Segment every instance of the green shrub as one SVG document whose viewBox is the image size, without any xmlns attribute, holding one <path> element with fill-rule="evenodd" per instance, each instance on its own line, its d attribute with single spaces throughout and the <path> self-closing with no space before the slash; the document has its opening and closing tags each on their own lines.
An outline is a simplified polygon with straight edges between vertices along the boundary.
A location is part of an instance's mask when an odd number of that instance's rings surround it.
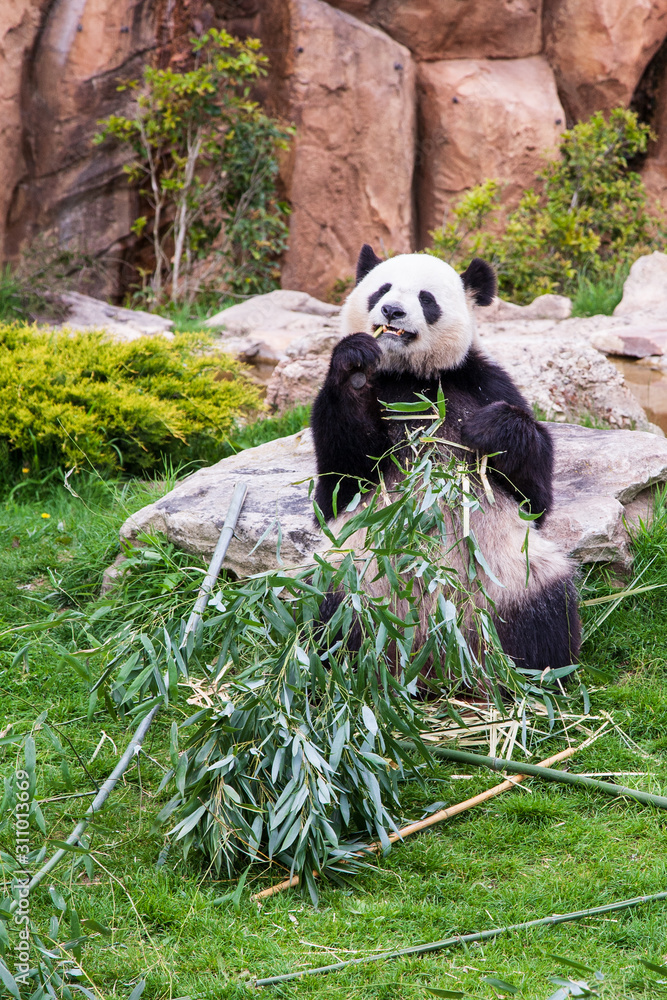
<svg viewBox="0 0 667 1000">
<path fill-rule="evenodd" d="M 114 115 L 100 123 L 102 130 L 94 139 L 98 143 L 110 138 L 129 148 L 134 156 L 124 168 L 132 184 L 136 185 L 150 211 L 134 220 L 133 232 L 150 246 L 153 259 L 152 274 L 146 273 L 142 297 L 158 307 L 168 295 L 173 303 L 192 302 L 201 288 L 245 294 L 262 293 L 274 288 L 279 275 L 278 258 L 287 246 L 287 206 L 276 199 L 277 149 L 286 148 L 293 131 L 265 114 L 249 96 L 250 85 L 266 74 L 266 58 L 257 39 L 239 40 L 223 30 L 212 29 L 193 41 L 192 68 L 186 71 L 145 67 L 142 81 L 131 81 L 118 87 L 136 92 L 136 103 L 129 117 Z"/>
<path fill-rule="evenodd" d="M 161 337 L 141 338 L 126 344 L 105 340 L 102 334 L 46 331 L 20 324 L 0 325 L 0 394 L 4 402 L 0 419 L 0 456 L 14 468 L 58 465 L 79 466 L 88 462 L 106 473 L 120 468 L 134 474 L 162 468 L 164 456 L 176 462 L 194 459 L 215 460 L 225 452 L 225 444 L 238 416 L 260 409 L 260 392 L 235 360 L 211 351 L 210 340 L 201 335 L 177 335 L 172 342 Z"/>
<path fill-rule="evenodd" d="M 581 276 L 591 284 L 613 285 L 615 275 L 643 254 L 663 248 L 665 236 L 659 220 L 647 213 L 645 191 L 640 176 L 631 169 L 633 159 L 645 153 L 652 131 L 634 113 L 618 107 L 605 118 L 601 111 L 562 134 L 559 159 L 549 163 L 537 176 L 538 188 L 526 190 L 517 208 L 504 219 L 500 213 L 499 183 L 490 179 L 467 193 L 454 210 L 452 220 L 432 233 L 434 253 L 460 268 L 477 254 L 493 262 L 497 270 L 501 295 L 522 303 L 548 291 L 576 295 Z"/>
</svg>

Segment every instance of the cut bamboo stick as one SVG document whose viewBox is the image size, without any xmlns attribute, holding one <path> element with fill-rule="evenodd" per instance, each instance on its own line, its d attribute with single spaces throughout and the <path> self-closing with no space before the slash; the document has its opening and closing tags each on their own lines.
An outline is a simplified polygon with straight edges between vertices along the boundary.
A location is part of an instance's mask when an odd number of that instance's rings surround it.
<svg viewBox="0 0 667 1000">
<path fill-rule="evenodd" d="M 453 817 L 478 805 L 510 789 L 524 780 L 527 775 L 519 775 L 514 778 L 506 780 L 488 790 L 445 809 L 439 810 L 423 820 L 412 823 L 389 835 L 389 843 L 394 843 L 410 835 L 421 831 Z M 295 875 L 289 879 L 260 891 L 252 896 L 253 901 L 264 899 L 298 885 L 300 877 Z M 577 751 L 578 747 L 570 747 L 541 762 L 540 767 L 547 767 L 570 757 Z M 369 844 L 367 850 L 379 852 L 383 849 L 381 843 L 376 841 Z M 363 857 L 365 852 L 359 852 L 354 856 Z M 314 872 L 315 877 L 319 873 Z"/>
<path fill-rule="evenodd" d="M 254 980 L 254 985 L 258 987 L 278 984 L 302 978 L 311 975 L 324 974 L 352 966 L 435 952 L 443 949 L 492 939 L 502 934 L 526 930 L 543 926 L 554 926 L 564 923 L 613 912 L 617 912 L 646 903 L 667 900 L 667 890 L 652 895 L 636 897 L 584 910 L 552 915 L 541 919 L 535 919 L 521 923 L 462 935 L 458 934 L 449 938 L 421 945 L 409 947 L 392 952 L 375 953 L 322 967 L 305 969 L 298 972 Z"/>
</svg>

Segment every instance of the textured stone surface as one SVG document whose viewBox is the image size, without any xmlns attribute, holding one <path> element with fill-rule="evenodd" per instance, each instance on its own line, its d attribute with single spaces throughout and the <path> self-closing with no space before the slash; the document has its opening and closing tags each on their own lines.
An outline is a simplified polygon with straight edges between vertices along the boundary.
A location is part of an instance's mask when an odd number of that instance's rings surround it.
<svg viewBox="0 0 667 1000">
<path fill-rule="evenodd" d="M 334 5 L 382 29 L 410 49 L 418 60 L 430 60 L 450 58 L 519 58 L 538 54 L 542 49 L 541 16 L 542 0 L 468 0 L 464 3 L 459 0 L 330 0 Z"/>
<path fill-rule="evenodd" d="M 321 301 L 303 292 L 287 290 L 277 290 L 270 293 L 253 297 L 247 301 L 224 310 L 210 318 L 205 325 L 221 331 L 221 347 L 244 360 L 254 363 L 263 362 L 275 364 L 288 356 L 288 349 L 293 342 L 307 336 L 319 337 L 337 334 L 339 328 L 338 319 L 340 307 Z M 336 339 L 325 341 L 332 346 Z"/>
<path fill-rule="evenodd" d="M 645 517 L 650 505 L 649 487 L 667 481 L 667 440 L 653 434 L 627 430 L 609 431 L 589 429 L 574 425 L 560 425 L 552 428 L 556 442 L 555 459 L 555 505 L 544 530 L 580 562 L 608 561 L 626 563 L 630 561 L 627 532 L 622 522 L 627 504 L 631 521 L 639 514 Z"/>
<path fill-rule="evenodd" d="M 497 297 L 490 306 L 480 307 L 475 307 L 475 314 L 479 322 L 496 322 L 512 320 L 522 321 L 527 320 L 540 320 L 547 319 L 560 321 L 570 318 L 572 310 L 572 302 L 568 297 L 554 294 L 545 294 L 535 298 L 532 302 L 524 306 L 509 302 Z"/>
<path fill-rule="evenodd" d="M 77 293 L 64 293 L 59 297 L 69 309 L 68 314 L 59 325 L 74 330 L 89 330 L 98 331 L 103 330 L 116 340 L 130 341 L 142 336 L 165 335 L 172 338 L 171 328 L 174 322 L 156 314 L 114 306 L 104 301 Z"/>
<path fill-rule="evenodd" d="M 260 543 L 262 534 L 278 519 L 282 532 L 281 557 L 285 566 L 303 565 L 314 550 L 326 547 L 314 521 L 308 488 L 315 471 L 315 457 L 309 429 L 295 435 L 251 449 L 191 475 L 162 499 L 131 516 L 121 528 L 121 538 L 132 541 L 142 532 L 158 530 L 185 550 L 210 556 L 218 539 L 235 484 L 241 478 L 248 484 L 248 492 L 226 563 L 238 576 L 276 567 L 277 524 Z M 633 431 L 598 431 L 571 425 L 551 425 L 556 447 L 555 506 L 544 530 L 580 562 L 629 562 L 628 535 L 623 525 L 624 506 L 645 498 L 648 487 L 667 481 L 667 441 L 654 435 Z"/>
<path fill-rule="evenodd" d="M 635 358 L 664 354 L 667 347 L 667 323 L 661 328 L 652 327 L 642 324 L 618 328 L 611 330 L 602 330 L 591 337 L 591 345 L 606 354 L 625 356 Z"/>
<path fill-rule="evenodd" d="M 268 0 L 263 10 L 263 35 L 280 62 L 274 62 L 274 72 L 283 82 L 278 85 L 281 112 L 298 127 L 296 137 L 283 174 L 292 203 L 290 247 L 285 256 L 281 282 L 284 288 L 304 289 L 323 297 L 338 279 L 353 274 L 360 246 L 365 242 L 399 252 L 411 251 L 414 238 L 411 190 L 415 152 L 415 73 L 411 52 L 382 32 L 319 0 Z M 275 38 L 280 38 L 280 52 L 276 51 Z"/>
<path fill-rule="evenodd" d="M 307 486 L 314 473 L 315 463 L 310 430 L 299 433 L 240 453 L 193 474 L 160 500 L 142 509 L 127 520 L 121 529 L 121 539 L 134 540 L 139 532 L 162 531 L 171 541 L 190 552 L 211 555 L 216 545 L 236 481 L 243 480 L 248 484 L 248 493 L 225 562 L 226 567 L 241 576 L 277 566 L 278 520 L 281 528 L 281 559 L 286 567 L 306 563 L 314 550 L 323 543 L 315 521 Z M 252 553 L 261 536 L 271 524 L 275 525 Z"/>
<path fill-rule="evenodd" d="M 25 168 L 21 142 L 22 125 L 21 118 L 21 91 L 23 80 L 24 65 L 36 38 L 40 23 L 41 9 L 46 6 L 46 0 L 3 0 L 0 21 L 0 176 L 2 180 L 0 187 L 0 260 L 3 256 L 4 224 L 11 204 L 14 187 Z"/>
<path fill-rule="evenodd" d="M 515 323 L 480 325 L 481 346 L 509 372 L 530 403 L 539 407 L 550 421 L 575 421 L 586 415 L 615 427 L 649 430 L 650 426 L 645 413 L 626 384 L 622 375 L 603 354 L 596 350 L 583 337 L 570 335 L 557 325 L 544 321 L 524 324 L 530 332 L 518 332 Z"/>
<path fill-rule="evenodd" d="M 614 310 L 614 316 L 625 316 L 640 313 L 663 316 L 667 321 L 667 254 L 656 251 L 635 261 L 625 282 L 621 301 Z"/>
<path fill-rule="evenodd" d="M 106 255 L 107 269 L 101 273 L 94 293 L 107 294 L 120 288 L 128 273 L 122 257 L 133 240 L 130 229 L 138 210 L 136 195 L 130 192 L 122 168 L 128 154 L 108 142 L 96 147 L 92 143 L 100 118 L 128 112 L 133 92 L 118 92 L 119 82 L 140 78 L 144 65 L 158 54 L 160 62 L 175 61 L 190 48 L 190 39 L 203 29 L 204 0 L 170 3 L 165 0 L 20 0 L 3 0 L 1 21 L 4 29 L 6 11 L 11 12 L 0 60 L 0 161 L 3 189 L 0 199 L 0 251 L 8 258 L 16 257 L 35 237 L 45 234 L 70 248 Z"/>
<path fill-rule="evenodd" d="M 421 246 L 428 243 L 428 231 L 442 224 L 449 207 L 464 191 L 489 177 L 503 183 L 503 204 L 515 203 L 523 190 L 533 184 L 535 171 L 542 167 L 545 155 L 556 151 L 560 134 L 565 126 L 565 114 L 559 100 L 552 71 L 543 55 L 519 60 L 452 60 L 420 64 L 418 68 L 419 122 L 420 133 L 418 195 Z"/>
<path fill-rule="evenodd" d="M 92 252 L 113 248 L 118 254 L 121 240 L 129 235 L 135 204 L 122 171 L 123 154 L 109 146 L 93 147 L 92 140 L 101 118 L 128 105 L 129 96 L 117 94 L 118 76 L 128 79 L 140 75 L 146 50 L 155 43 L 152 4 L 125 0 L 112 4 L 105 0 L 57 0 L 52 4 L 43 3 L 43 20 L 34 52 L 24 72 L 21 100 L 22 135 L 19 148 L 29 151 L 12 193 L 6 228 L 6 250 L 10 256 L 44 230 L 52 230 L 59 241 Z"/>
<path fill-rule="evenodd" d="M 560 94 L 569 116 L 575 120 L 585 119 L 597 110 L 607 111 L 620 105 L 627 106 L 646 66 L 667 35 L 667 0 L 550 0 L 545 0 L 544 19 L 545 52 L 555 72 Z"/>
</svg>

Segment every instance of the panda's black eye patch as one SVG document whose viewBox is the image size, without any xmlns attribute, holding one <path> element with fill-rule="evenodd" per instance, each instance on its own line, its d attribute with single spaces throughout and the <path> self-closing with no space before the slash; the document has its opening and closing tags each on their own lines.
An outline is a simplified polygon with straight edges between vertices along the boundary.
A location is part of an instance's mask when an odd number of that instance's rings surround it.
<svg viewBox="0 0 667 1000">
<path fill-rule="evenodd" d="M 423 290 L 419 293 L 419 300 L 422 307 L 425 319 L 428 324 L 433 324 L 440 318 L 442 312 L 433 294 L 427 291 Z"/>
<path fill-rule="evenodd" d="M 392 288 L 391 283 L 385 283 L 375 292 L 368 297 L 368 312 L 370 313 L 379 300 Z"/>
</svg>

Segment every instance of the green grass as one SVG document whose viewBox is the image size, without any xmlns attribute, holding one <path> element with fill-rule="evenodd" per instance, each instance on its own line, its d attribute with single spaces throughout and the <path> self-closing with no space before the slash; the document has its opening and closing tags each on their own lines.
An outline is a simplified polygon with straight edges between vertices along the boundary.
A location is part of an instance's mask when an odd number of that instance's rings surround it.
<svg viewBox="0 0 667 1000">
<path fill-rule="evenodd" d="M 621 300 L 623 293 L 623 286 L 628 274 L 628 267 L 617 268 L 612 278 L 592 281 L 584 275 L 580 275 L 576 293 L 572 301 L 572 317 L 587 317 L 597 315 L 612 315 L 615 308 Z"/>
<path fill-rule="evenodd" d="M 242 998 L 256 996 L 249 978 L 270 975 L 566 911 L 667 889 L 667 813 L 536 779 L 397 847 L 344 889 L 323 886 L 318 910 L 295 893 L 285 893 L 256 906 L 249 893 L 283 876 L 253 865 L 237 913 L 232 901 L 217 903 L 234 885 L 211 877 L 193 855 L 185 862 L 174 849 L 158 868 L 163 839 L 151 824 L 165 797 L 158 787 L 168 756 L 168 726 L 195 711 L 183 701 L 157 716 L 142 752 L 94 825 L 92 879 L 80 865 L 62 864 L 32 896 L 32 917 L 44 932 L 54 911 L 47 887 L 52 885 L 81 918 L 93 918 L 112 929 L 112 938 L 96 936 L 83 950 L 84 985 L 103 998 L 127 997 L 140 979 L 147 979 L 143 997 Z M 170 488 L 170 480 L 119 484 L 80 475 L 70 481 L 79 498 L 66 491 L 57 477 L 23 484 L 0 503 L 0 728 L 24 734 L 42 711 L 64 746 L 69 778 L 44 728 L 35 731 L 39 799 L 91 790 L 111 772 L 118 756 L 108 738 L 92 760 L 103 730 L 121 752 L 133 727 L 101 710 L 87 721 L 88 685 L 39 633 L 27 660 L 17 656 L 27 637 L 10 629 L 44 619 L 48 609 L 87 613 L 83 620 L 59 626 L 54 636 L 63 644 L 86 628 L 102 639 L 129 616 L 180 613 L 191 605 L 204 563 L 156 541 L 159 559 L 143 561 L 115 597 L 101 602 L 95 598 L 103 570 L 117 552 L 117 527 L 128 514 Z M 664 997 L 663 977 L 638 964 L 641 957 L 662 964 L 667 954 L 665 904 L 651 904 L 638 909 L 412 959 L 368 965 L 267 990 L 266 995 L 287 998 L 426 998 L 428 986 L 488 998 L 509 995 L 482 980 L 493 976 L 515 985 L 525 1000 L 545 1000 L 557 989 L 548 976 L 579 976 L 548 954 L 573 958 L 605 973 L 601 996 L 618 1000 Z M 637 771 L 619 780 L 654 792 L 667 791 L 667 588 L 626 598 L 592 633 L 584 649 L 594 713 L 609 712 L 617 727 L 570 763 L 577 772 Z M 497 783 L 491 775 L 442 764 L 428 781 L 426 793 L 407 783 L 401 800 L 405 819 L 417 818 L 432 801 L 457 802 Z M 660 502 L 653 527 L 637 532 L 634 574 L 645 584 L 667 583 L 667 508 Z M 85 809 L 86 798 L 64 798 L 42 804 L 49 838 L 65 838 Z M 582 578 L 582 597 L 604 596 L 619 586 L 607 570 L 599 568 Z M 592 630 L 607 604 L 584 608 L 585 624 Z M 0 747 L 5 775 L 16 765 L 16 748 Z M 34 848 L 47 840 L 33 825 L 31 835 Z M 561 745 L 545 740 L 544 757 Z M 11 849 L 10 830 L 4 830 L 4 850 Z M 468 780 L 451 780 L 459 773 L 472 774 Z"/>
</svg>

